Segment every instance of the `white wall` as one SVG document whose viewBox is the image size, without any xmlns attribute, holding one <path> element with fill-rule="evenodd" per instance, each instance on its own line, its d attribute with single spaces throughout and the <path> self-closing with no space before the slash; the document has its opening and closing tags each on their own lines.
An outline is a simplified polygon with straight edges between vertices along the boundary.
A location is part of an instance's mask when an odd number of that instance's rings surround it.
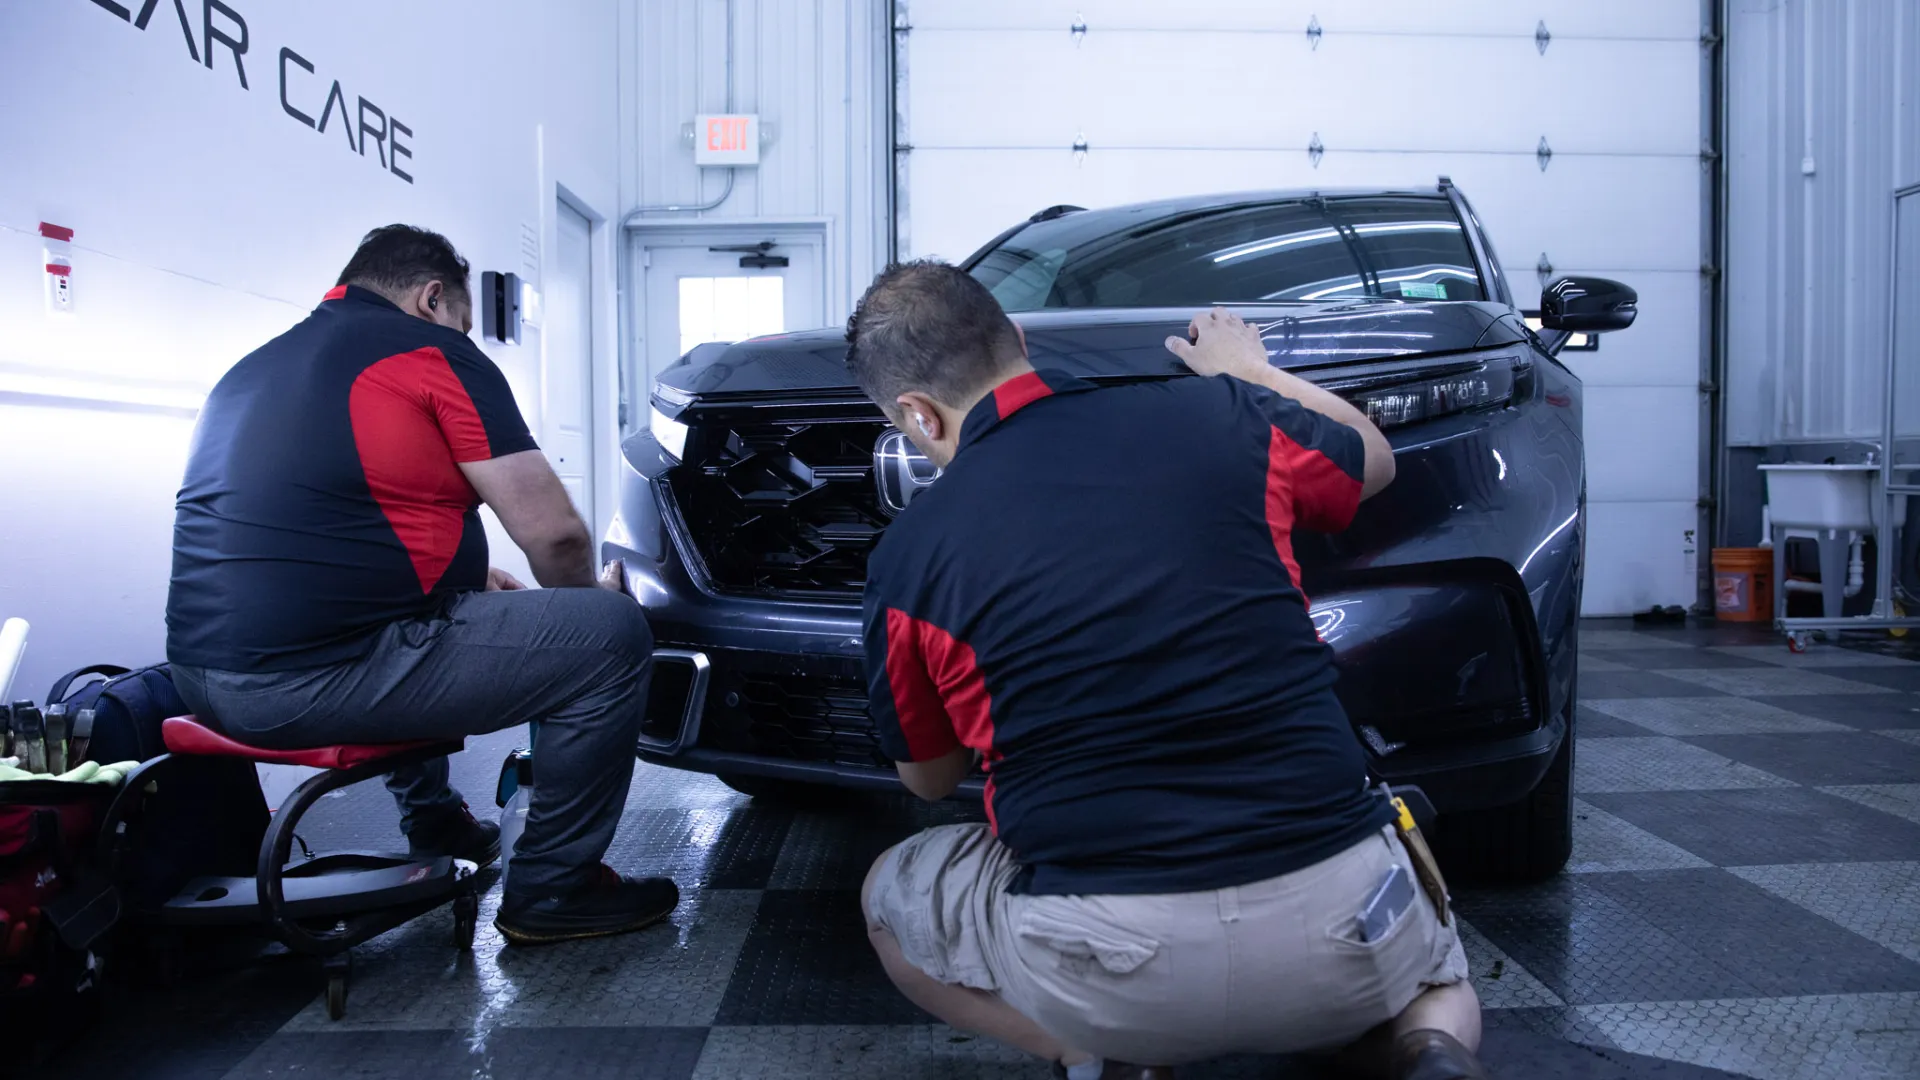
<svg viewBox="0 0 1920 1080">
<path fill-rule="evenodd" d="M 1728 27 L 1728 350 L 1727 429 L 1732 446 L 1877 438 L 1884 425 L 1892 190 L 1920 181 L 1920 6 L 1899 0 L 1734 0 Z M 1902 399 L 1903 434 L 1920 433 L 1920 379 Z"/>
<path fill-rule="evenodd" d="M 646 220 L 669 221 L 696 218 L 724 221 L 827 218 L 826 305 L 829 322 L 843 320 L 884 260 L 886 247 L 885 136 L 885 4 L 879 0 L 731 0 L 734 17 L 734 111 L 758 113 L 776 132 L 758 167 L 738 169 L 732 194 L 710 212 L 651 212 Z M 730 0 L 645 0 L 640 6 L 636 98 L 639 202 L 646 206 L 705 203 L 724 191 L 724 171 L 696 168 L 680 128 L 698 112 L 720 112 L 727 104 L 726 27 Z"/>
<path fill-rule="evenodd" d="M 26 616 L 34 628 L 15 694 L 39 696 L 58 671 L 90 661 L 149 662 L 162 658 L 172 510 L 196 403 L 228 365 L 301 318 L 319 300 L 367 228 L 399 220 L 443 230 L 478 269 L 514 270 L 537 281 L 540 252 L 551 249 L 556 185 L 616 223 L 622 208 L 620 63 L 634 26 L 629 0 L 548 0 L 537 7 L 505 0 L 405 4 L 344 0 L 321 5 L 225 0 L 245 22 L 244 90 L 230 50 L 216 41 L 207 65 L 201 0 L 185 3 L 196 61 L 173 4 L 159 3 L 142 31 L 96 0 L 0 4 L 0 454 L 0 616 Z M 317 73 L 289 67 L 289 101 L 315 119 L 335 78 L 355 111 L 361 96 L 412 130 L 409 184 L 376 163 L 377 142 L 355 154 L 336 115 L 323 135 L 283 111 L 278 56 L 284 46 L 310 62 Z M 73 317 L 51 317 L 44 309 L 39 221 L 75 228 Z M 491 348 L 531 421 L 540 416 L 539 331 L 529 329 L 521 346 Z M 613 233 L 596 233 L 596 283 L 603 313 L 599 344 L 612 351 Z M 611 432 L 611 363 L 599 398 Z M 240 28 L 214 9 L 214 27 L 238 38 Z"/>
</svg>

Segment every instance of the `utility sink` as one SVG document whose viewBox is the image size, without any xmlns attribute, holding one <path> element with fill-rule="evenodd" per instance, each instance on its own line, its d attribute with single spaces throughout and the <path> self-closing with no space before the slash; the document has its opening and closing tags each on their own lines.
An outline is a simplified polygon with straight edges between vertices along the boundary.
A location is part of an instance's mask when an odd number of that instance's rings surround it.
<svg viewBox="0 0 1920 1080">
<path fill-rule="evenodd" d="M 1868 531 L 1874 528 L 1879 516 L 1875 493 L 1881 466 L 1874 464 L 1763 464 L 1757 467 L 1765 474 L 1771 525 L 1777 528 Z"/>
</svg>

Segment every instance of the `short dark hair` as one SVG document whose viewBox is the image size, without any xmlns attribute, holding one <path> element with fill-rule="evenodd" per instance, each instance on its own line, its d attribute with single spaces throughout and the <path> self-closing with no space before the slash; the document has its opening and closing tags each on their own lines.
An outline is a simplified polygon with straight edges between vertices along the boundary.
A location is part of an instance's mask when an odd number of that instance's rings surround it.
<svg viewBox="0 0 1920 1080">
<path fill-rule="evenodd" d="M 355 284 L 388 293 L 401 293 L 434 280 L 441 280 L 448 291 L 470 300 L 469 264 L 443 235 L 417 226 L 395 224 L 373 229 L 365 237 L 339 277 L 337 285 Z"/>
<path fill-rule="evenodd" d="M 888 265 L 865 292 L 847 325 L 848 365 L 863 391 L 890 413 L 899 394 L 912 391 L 924 392 L 943 404 L 958 407 L 991 386 L 1019 358 L 1021 347 L 1017 329 L 988 289 L 973 277 L 948 263 L 930 259 Z"/>
</svg>

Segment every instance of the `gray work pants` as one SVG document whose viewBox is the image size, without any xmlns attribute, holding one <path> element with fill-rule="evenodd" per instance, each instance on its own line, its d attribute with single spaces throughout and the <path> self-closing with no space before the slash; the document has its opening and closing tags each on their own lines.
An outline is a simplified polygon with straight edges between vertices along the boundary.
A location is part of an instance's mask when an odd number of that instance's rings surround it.
<svg viewBox="0 0 1920 1080">
<path fill-rule="evenodd" d="M 175 680 L 184 702 L 234 740 L 269 749 L 464 737 L 538 721 L 535 792 L 524 831 L 513 854 L 508 891 L 545 896 L 588 884 L 613 837 L 630 785 L 651 670 L 652 637 L 640 606 L 628 597 L 599 587 L 463 593 L 440 615 L 397 622 L 381 630 L 365 657 L 322 667 L 272 673 L 239 673 L 174 666 Z M 444 759 L 394 772 L 386 783 L 403 810 L 402 828 L 460 805 Z"/>
</svg>

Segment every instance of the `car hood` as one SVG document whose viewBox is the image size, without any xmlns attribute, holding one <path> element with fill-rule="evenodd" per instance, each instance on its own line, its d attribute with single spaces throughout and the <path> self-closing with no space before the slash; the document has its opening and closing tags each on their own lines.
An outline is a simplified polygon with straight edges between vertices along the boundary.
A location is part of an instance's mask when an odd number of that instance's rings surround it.
<svg viewBox="0 0 1920 1080">
<path fill-rule="evenodd" d="M 1310 304 L 1237 307 L 1235 312 L 1259 327 L 1274 364 L 1291 369 L 1454 352 L 1527 340 L 1525 330 L 1510 308 L 1488 302 L 1372 302 L 1340 305 Z M 659 385 L 701 399 L 786 397 L 857 390 L 844 361 L 847 349 L 843 331 L 827 329 L 766 336 L 733 344 L 700 346 L 659 376 Z M 1017 313 L 1033 364 L 1089 379 L 1163 377 L 1185 373 L 1163 345 L 1168 335 L 1184 335 L 1195 310 L 1185 309 L 1073 309 Z"/>
</svg>

